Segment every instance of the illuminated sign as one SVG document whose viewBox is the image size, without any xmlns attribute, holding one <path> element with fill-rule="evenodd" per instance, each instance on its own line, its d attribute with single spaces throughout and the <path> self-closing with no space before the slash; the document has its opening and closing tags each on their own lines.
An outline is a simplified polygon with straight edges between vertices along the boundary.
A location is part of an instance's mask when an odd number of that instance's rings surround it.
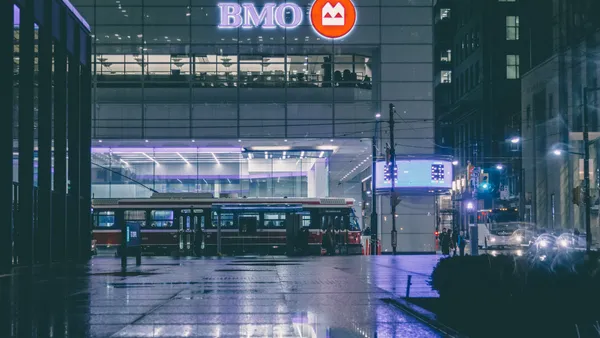
<svg viewBox="0 0 600 338">
<path fill-rule="evenodd" d="M 220 21 L 219 28 L 246 28 L 261 27 L 267 29 L 273 29 L 277 27 L 286 28 L 294 28 L 300 25 L 303 20 L 302 8 L 296 4 L 290 3 L 286 3 L 279 5 L 272 3 L 265 3 L 260 12 L 253 3 L 219 3 L 218 6 L 220 10 Z M 286 21 L 286 16 L 290 17 Z"/>
<path fill-rule="evenodd" d="M 453 167 L 451 161 L 436 160 L 428 159 L 417 159 L 413 160 L 396 160 L 396 166 L 395 187 L 400 189 L 404 188 L 451 189 L 452 187 L 453 176 L 452 171 Z M 384 162 L 377 162 L 376 167 L 376 189 L 387 189 L 391 188 L 391 183 L 389 165 Z"/>
<path fill-rule="evenodd" d="M 317 33 L 324 37 L 334 39 L 340 38 L 346 36 L 355 26 L 357 15 L 356 7 L 351 0 L 317 0 L 313 3 L 310 12 L 311 23 Z"/>
<path fill-rule="evenodd" d="M 286 29 L 296 28 L 303 23 L 303 8 L 293 3 L 265 3 L 260 10 L 252 3 L 238 3 L 228 2 L 217 4 L 220 11 L 220 23 L 217 27 L 228 29 L 241 28 L 248 29 L 258 27 L 266 29 L 274 29 L 278 27 Z M 325 38 L 336 39 L 346 36 L 355 27 L 357 16 L 357 9 L 351 0 L 315 0 L 310 9 L 310 22 L 316 32 Z"/>
</svg>

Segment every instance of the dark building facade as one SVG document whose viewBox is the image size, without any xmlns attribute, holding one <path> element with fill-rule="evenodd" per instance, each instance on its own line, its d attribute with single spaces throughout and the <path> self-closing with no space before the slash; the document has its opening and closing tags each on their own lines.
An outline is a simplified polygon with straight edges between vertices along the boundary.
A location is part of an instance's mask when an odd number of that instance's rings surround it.
<svg viewBox="0 0 600 338">
<path fill-rule="evenodd" d="M 0 87 L 5 94 L 0 102 L 2 114 L 0 125 L 0 169 L 2 176 L 0 207 L 0 242 L 0 268 L 6 272 L 14 266 L 28 266 L 70 261 L 74 262 L 87 260 L 90 253 L 90 152 L 91 109 L 90 32 L 89 27 L 68 1 L 24 1 L 4 2 L 0 5 L 0 75 Z"/>
<path fill-rule="evenodd" d="M 529 12 L 537 16 L 531 28 L 532 54 L 530 67 L 522 78 L 522 96 L 521 100 L 523 151 L 523 218 L 542 227 L 554 229 L 575 228 L 585 231 L 585 206 L 581 197 L 584 173 L 583 144 L 583 130 L 584 94 L 589 102 L 587 106 L 590 140 L 596 140 L 599 134 L 598 85 L 599 70 L 598 65 L 600 30 L 600 2 L 592 0 L 553 0 L 529 7 Z M 599 151 L 598 142 L 590 142 L 591 224 L 593 243 L 597 243 L 600 232 L 598 213 L 600 202 L 598 198 Z"/>
<path fill-rule="evenodd" d="M 436 138 L 439 153 L 453 154 L 456 166 L 455 185 L 453 192 L 454 206 L 463 217 L 460 222 L 464 228 L 467 223 L 463 203 L 477 201 L 477 209 L 497 207 L 501 205 L 517 205 L 520 191 L 519 175 L 521 170 L 519 146 L 520 110 L 520 84 L 521 66 L 529 57 L 528 35 L 521 28 L 521 18 L 525 5 L 525 1 L 509 0 L 462 1 L 444 0 L 436 3 L 436 15 L 441 17 L 436 22 L 435 35 L 438 66 L 435 91 L 436 99 L 436 122 L 440 127 Z M 489 177 L 489 184 L 482 189 L 472 177 L 473 170 L 481 170 L 479 175 Z M 447 55 L 451 55 L 449 62 L 445 60 Z"/>
</svg>

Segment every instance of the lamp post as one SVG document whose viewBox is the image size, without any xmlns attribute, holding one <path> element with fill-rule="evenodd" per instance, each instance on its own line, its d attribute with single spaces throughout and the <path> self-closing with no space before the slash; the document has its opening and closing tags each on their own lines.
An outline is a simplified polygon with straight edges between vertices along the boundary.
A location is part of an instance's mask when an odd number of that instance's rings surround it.
<svg viewBox="0 0 600 338">
<path fill-rule="evenodd" d="M 372 175 L 371 179 L 372 185 L 371 190 L 372 194 L 371 227 L 371 255 L 377 255 L 378 230 L 377 217 L 377 210 L 376 177 L 377 172 L 376 168 L 377 158 L 377 128 L 382 114 L 378 113 L 374 116 L 376 117 L 374 132 L 372 142 Z"/>
<path fill-rule="evenodd" d="M 600 87 L 583 87 L 583 132 L 584 154 L 584 192 L 585 214 L 586 238 L 586 252 L 589 256 L 591 249 L 592 236 L 591 231 L 591 206 L 590 189 L 591 191 L 589 172 L 589 130 L 588 107 L 588 102 L 587 97 L 588 93 L 600 90 Z"/>
</svg>

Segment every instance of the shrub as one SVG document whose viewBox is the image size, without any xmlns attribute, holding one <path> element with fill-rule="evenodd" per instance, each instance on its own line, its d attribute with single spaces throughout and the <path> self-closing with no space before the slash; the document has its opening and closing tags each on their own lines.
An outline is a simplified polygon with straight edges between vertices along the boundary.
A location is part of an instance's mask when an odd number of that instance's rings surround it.
<svg viewBox="0 0 600 338">
<path fill-rule="evenodd" d="M 595 333 L 593 326 L 600 318 L 600 278 L 597 261 L 592 264 L 584 262 L 584 253 L 561 253 L 542 259 L 535 255 L 521 257 L 484 255 L 446 258 L 441 260 L 434 269 L 430 281 L 432 288 L 440 294 L 440 319 L 447 321 L 458 329 L 467 329 L 473 336 L 540 336 L 561 337 L 576 336 L 575 324 L 582 334 L 586 332 Z"/>
</svg>

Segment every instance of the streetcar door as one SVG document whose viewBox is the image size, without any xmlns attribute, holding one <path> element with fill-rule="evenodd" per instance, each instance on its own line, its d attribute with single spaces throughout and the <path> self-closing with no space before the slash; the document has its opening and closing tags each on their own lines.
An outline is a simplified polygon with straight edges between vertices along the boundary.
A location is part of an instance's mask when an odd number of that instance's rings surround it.
<svg viewBox="0 0 600 338">
<path fill-rule="evenodd" d="M 179 249 L 182 254 L 187 255 L 192 255 L 193 251 L 194 230 L 196 229 L 195 223 L 195 219 L 192 210 L 186 209 L 183 210 L 180 218 L 179 231 Z"/>
<path fill-rule="evenodd" d="M 194 227 L 192 233 L 191 246 L 195 255 L 200 256 L 204 254 L 205 242 L 204 232 L 205 228 L 205 221 L 206 221 L 205 217 L 204 210 L 200 209 L 194 209 L 193 214 L 193 223 Z"/>
</svg>

